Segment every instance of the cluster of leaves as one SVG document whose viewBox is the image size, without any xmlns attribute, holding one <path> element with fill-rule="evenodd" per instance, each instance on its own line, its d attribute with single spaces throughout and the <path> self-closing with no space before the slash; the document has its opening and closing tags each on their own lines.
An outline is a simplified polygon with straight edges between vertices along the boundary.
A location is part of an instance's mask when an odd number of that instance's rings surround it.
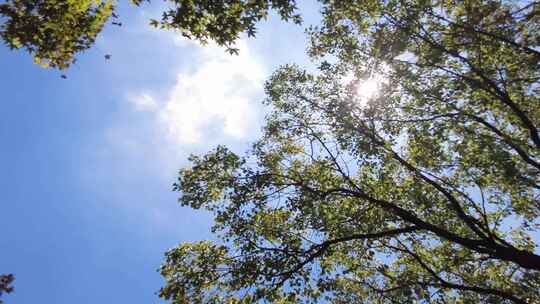
<svg viewBox="0 0 540 304">
<path fill-rule="evenodd" d="M 176 30 L 186 37 L 205 43 L 211 40 L 221 46 L 225 46 L 231 54 L 237 53 L 238 49 L 233 46 L 241 33 L 245 33 L 250 37 L 254 37 L 256 33 L 256 24 L 267 18 L 271 9 L 276 11 L 283 20 L 290 21 L 299 24 L 302 20 L 296 12 L 296 4 L 294 0 L 219 0 L 168 0 L 173 4 L 172 8 L 164 12 L 161 20 L 152 20 L 151 24 L 157 27 Z"/>
<path fill-rule="evenodd" d="M 13 292 L 14 289 L 12 285 L 11 285 L 15 278 L 13 274 L 2 274 L 4 275 L 0 275 L 0 297 L 1 297 L 3 293 L 5 293 L 9 294 L 9 293 Z M 0 299 L 0 304 L 1 304 L 4 302 Z"/>
<path fill-rule="evenodd" d="M 75 62 L 77 55 L 91 47 L 110 16 L 116 17 L 114 10 L 116 1 L 112 0 L 8 0 L 0 6 L 0 37 L 12 49 L 24 49 L 32 55 L 35 63 L 48 67 L 65 69 Z M 255 36 L 257 23 L 267 18 L 271 9 L 275 10 L 282 19 L 299 24 L 301 20 L 296 11 L 295 1 L 287 0 L 199 0 L 168 0 L 170 8 L 163 13 L 161 20 L 151 20 L 151 25 L 170 30 L 174 30 L 191 39 L 195 39 L 204 44 L 211 40 L 224 47 L 232 54 L 239 51 L 233 46 L 240 34 L 245 33 L 251 37 Z M 133 4 L 138 6 L 150 0 L 129 0 Z M 123 23 L 111 22 L 117 26 Z"/>
<path fill-rule="evenodd" d="M 167 282 L 159 295 L 175 303 L 242 303 L 265 302 L 298 303 L 540 303 L 540 257 L 534 235 L 538 235 L 540 211 L 540 3 L 529 1 L 477 1 L 435 0 L 337 1 L 325 0 L 323 4 L 323 24 L 312 28 L 310 55 L 321 64 L 316 74 L 290 64 L 277 70 L 266 85 L 267 103 L 271 106 L 262 137 L 243 158 L 221 146 L 203 156 L 191 157 L 192 166 L 181 170 L 175 189 L 181 193 L 180 204 L 214 212 L 214 231 L 220 241 L 185 243 L 169 251 L 160 271 Z M 376 72 L 385 75 L 379 92 L 365 104 L 359 102 L 358 89 L 363 80 Z M 351 72 L 357 80 L 343 83 Z"/>
<path fill-rule="evenodd" d="M 35 63 L 46 67 L 65 69 L 76 60 L 75 56 L 93 45 L 97 35 L 101 30 L 111 14 L 113 9 L 113 4 L 111 0 L 10 0 L 0 5 L 0 36 L 11 49 L 24 49 L 33 56 Z"/>
</svg>

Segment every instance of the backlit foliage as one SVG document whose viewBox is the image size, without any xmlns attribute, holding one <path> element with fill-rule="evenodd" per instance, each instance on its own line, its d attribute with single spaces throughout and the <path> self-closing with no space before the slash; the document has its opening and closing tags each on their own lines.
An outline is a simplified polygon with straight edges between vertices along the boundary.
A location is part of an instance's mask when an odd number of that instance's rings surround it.
<svg viewBox="0 0 540 304">
<path fill-rule="evenodd" d="M 323 1 L 323 24 L 310 29 L 311 45 L 309 52 L 319 68 L 313 73 L 291 64 L 278 69 L 266 84 L 267 102 L 270 108 L 263 135 L 243 157 L 221 146 L 203 156 L 192 156 L 190 166 L 181 170 L 176 185 L 181 205 L 208 210 L 214 214 L 213 230 L 219 241 L 186 243 L 169 251 L 161 272 L 166 281 L 160 296 L 175 303 L 251 303 L 255 302 L 330 303 L 540 303 L 540 255 L 537 247 L 540 210 L 540 84 L 540 4 L 531 1 L 367 0 L 359 1 Z M 356 88 L 366 76 L 383 73 L 385 81 L 378 94 L 360 106 Z M 342 80 L 352 72 L 356 78 L 349 84 Z"/>
</svg>

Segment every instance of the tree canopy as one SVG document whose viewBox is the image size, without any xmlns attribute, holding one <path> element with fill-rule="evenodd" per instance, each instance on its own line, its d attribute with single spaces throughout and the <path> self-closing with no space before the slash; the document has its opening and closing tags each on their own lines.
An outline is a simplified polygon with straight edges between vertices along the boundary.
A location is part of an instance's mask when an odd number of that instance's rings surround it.
<svg viewBox="0 0 540 304">
<path fill-rule="evenodd" d="M 159 296 L 175 303 L 256 303 L 540 303 L 540 253 L 538 249 L 540 205 L 540 66 L 540 3 L 532 1 L 468 1 L 442 0 L 330 1 L 322 1 L 323 24 L 310 28 L 311 44 L 308 52 L 319 68 L 314 73 L 295 65 L 281 66 L 266 83 L 267 103 L 271 110 L 266 119 L 262 136 L 245 155 L 237 155 L 222 145 L 205 155 L 190 157 L 191 166 L 181 169 L 174 189 L 180 192 L 180 205 L 213 212 L 215 241 L 183 243 L 168 252 L 160 271 L 166 281 Z M 364 82 L 378 80 L 376 94 L 363 94 Z"/>
<path fill-rule="evenodd" d="M 90 48 L 94 43 L 96 38 L 111 17 L 118 19 L 115 9 L 119 3 L 115 0 L 7 0 L 0 5 L 0 37 L 10 49 L 24 49 L 34 58 L 34 62 L 46 67 L 65 69 L 75 62 L 78 54 Z M 266 19 L 271 9 L 275 10 L 282 19 L 300 23 L 300 16 L 295 13 L 296 7 L 295 0 L 203 0 L 197 1 L 167 0 L 169 7 L 159 20 L 151 20 L 150 25 L 164 29 L 177 31 L 186 37 L 205 43 L 211 40 L 224 47 L 233 54 L 239 51 L 234 45 L 240 34 L 245 33 L 249 36 L 255 36 L 257 22 Z M 140 6 L 150 0 L 129 0 L 133 5 Z M 122 25 L 121 21 L 111 21 L 115 25 Z"/>
<path fill-rule="evenodd" d="M 23 0 L 10 0 L 0 5 L 0 36 L 9 47 L 13 49 L 23 48 L 33 56 L 34 62 L 45 67 L 64 69 L 74 62 L 76 54 L 81 52 L 92 46 L 97 36 L 112 13 L 113 5 L 112 1 L 90 0 L 37 0 L 33 1 Z"/>
</svg>

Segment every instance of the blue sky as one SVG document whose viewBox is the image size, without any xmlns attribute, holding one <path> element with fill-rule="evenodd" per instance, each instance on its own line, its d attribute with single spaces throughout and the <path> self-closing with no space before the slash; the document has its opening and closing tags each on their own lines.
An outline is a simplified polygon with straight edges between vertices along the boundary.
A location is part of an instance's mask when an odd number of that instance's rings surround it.
<svg viewBox="0 0 540 304">
<path fill-rule="evenodd" d="M 0 273 L 15 273 L 15 293 L 5 297 L 6 303 L 155 303 L 159 301 L 155 293 L 162 284 L 157 270 L 165 251 L 181 242 L 210 238 L 210 215 L 180 207 L 176 202 L 177 194 L 171 192 L 171 186 L 190 153 L 201 153 L 219 144 L 226 144 L 240 152 L 257 136 L 265 110 L 261 105 L 263 81 L 278 65 L 289 62 L 307 63 L 304 53 L 306 44 L 302 28 L 273 21 L 263 24 L 257 39 L 240 41 L 241 55 L 232 58 L 214 46 L 201 47 L 174 34 L 151 29 L 147 24 L 149 18 L 159 13 L 159 7 L 148 6 L 138 10 L 128 6 L 119 8 L 124 27 L 108 26 L 92 49 L 79 57 L 79 62 L 67 72 L 68 79 L 61 79 L 59 72 L 36 67 L 26 53 L 0 48 L 2 106 L 0 124 L 0 188 L 3 192 L 0 213 Z M 104 60 L 104 54 L 113 54 L 110 61 Z"/>
</svg>

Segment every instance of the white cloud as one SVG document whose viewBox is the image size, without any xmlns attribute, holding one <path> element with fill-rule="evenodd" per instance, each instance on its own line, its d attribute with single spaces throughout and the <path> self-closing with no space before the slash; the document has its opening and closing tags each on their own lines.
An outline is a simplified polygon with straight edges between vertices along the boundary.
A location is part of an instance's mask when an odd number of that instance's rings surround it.
<svg viewBox="0 0 540 304">
<path fill-rule="evenodd" d="M 147 93 L 140 93 L 136 95 L 132 95 L 128 96 L 128 101 L 134 106 L 136 110 L 143 111 L 154 111 L 157 109 L 158 105 L 154 98 L 150 95 Z"/>
<path fill-rule="evenodd" d="M 170 183 L 175 180 L 178 168 L 186 165 L 189 154 L 203 154 L 218 144 L 225 144 L 235 151 L 242 151 L 258 132 L 262 116 L 261 100 L 263 83 L 267 75 L 263 64 L 251 51 L 245 42 L 241 41 L 237 45 L 240 50 L 239 55 L 229 55 L 225 50 L 214 45 L 201 46 L 194 43 L 171 40 L 170 36 L 161 35 L 160 40 L 174 41 L 173 49 L 168 51 L 179 53 L 177 61 L 169 61 L 161 67 L 163 78 L 146 80 L 134 89 L 124 88 L 124 105 L 135 111 L 120 111 L 105 132 L 102 141 L 92 145 L 89 163 L 93 164 L 92 168 L 84 172 L 84 184 L 97 189 L 107 189 L 107 195 L 115 195 L 115 201 L 125 202 L 130 212 L 135 208 L 144 214 L 153 232 L 158 226 L 167 231 L 176 231 L 179 220 L 184 223 L 180 232 L 184 239 L 195 236 L 208 229 L 210 219 L 206 213 L 196 217 L 193 211 L 169 206 L 174 195 L 156 204 L 155 197 L 164 197 L 162 193 L 170 189 Z M 131 194 L 126 194 L 127 186 L 138 194 L 137 204 L 126 198 Z"/>
<path fill-rule="evenodd" d="M 159 123 L 166 133 L 169 139 L 178 144 L 197 144 L 203 142 L 209 137 L 228 137 L 232 139 L 243 139 L 252 131 L 259 117 L 258 108 L 262 86 L 265 76 L 264 65 L 251 53 L 245 41 L 239 41 L 237 46 L 240 50 L 239 55 L 229 55 L 224 49 L 214 45 L 207 45 L 203 46 L 185 41 L 174 41 L 182 51 L 196 52 L 196 59 L 190 67 L 185 67 L 177 73 L 176 82 L 167 94 L 164 102 L 158 103 L 149 93 L 142 93 L 128 99 L 137 110 L 149 110 L 155 113 Z"/>
</svg>

